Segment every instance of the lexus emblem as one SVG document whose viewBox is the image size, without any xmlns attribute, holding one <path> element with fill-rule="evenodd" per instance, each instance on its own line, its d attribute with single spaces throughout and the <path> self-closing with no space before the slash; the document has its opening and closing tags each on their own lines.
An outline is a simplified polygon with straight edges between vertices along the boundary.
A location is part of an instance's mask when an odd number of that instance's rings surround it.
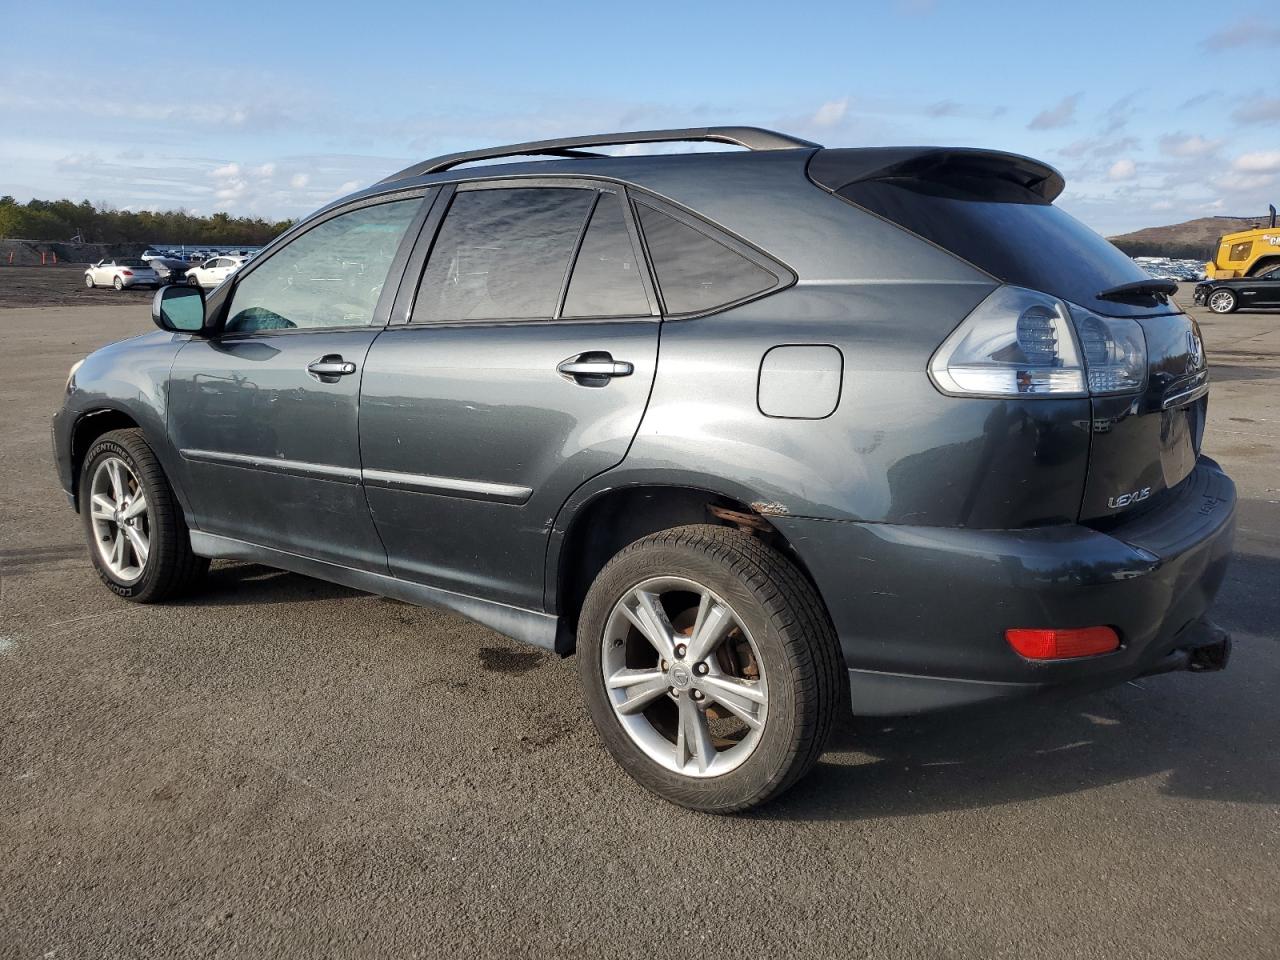
<svg viewBox="0 0 1280 960">
<path fill-rule="evenodd" d="M 1188 372 L 1194 371 L 1200 369 L 1204 364 L 1204 360 L 1203 347 L 1201 339 L 1194 330 L 1190 330 L 1186 333 L 1188 353 Z"/>
</svg>

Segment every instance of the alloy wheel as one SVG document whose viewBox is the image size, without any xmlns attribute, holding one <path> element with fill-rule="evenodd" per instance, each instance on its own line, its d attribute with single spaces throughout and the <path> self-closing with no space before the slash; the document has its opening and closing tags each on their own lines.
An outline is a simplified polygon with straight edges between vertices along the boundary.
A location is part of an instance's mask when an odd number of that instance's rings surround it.
<svg viewBox="0 0 1280 960">
<path fill-rule="evenodd" d="M 150 526 L 146 496 L 136 475 L 121 457 L 109 456 L 101 461 L 94 470 L 90 488 L 90 511 L 95 543 L 101 560 L 113 576 L 126 583 L 136 581 L 144 572 L 150 550 Z"/>
<path fill-rule="evenodd" d="M 631 740 L 651 759 L 672 772 L 698 778 L 723 775 L 741 765 L 758 745 L 768 718 L 768 688 L 761 654 L 741 619 L 728 602 L 703 585 L 682 577 L 660 577 L 647 580 L 628 590 L 611 611 L 604 633 L 601 666 L 603 683 L 618 721 Z"/>
<path fill-rule="evenodd" d="M 1217 313 L 1226 313 L 1230 312 L 1234 305 L 1235 300 L 1234 295 L 1227 291 L 1217 291 L 1212 294 L 1209 299 L 1209 305 L 1210 309 Z"/>
</svg>

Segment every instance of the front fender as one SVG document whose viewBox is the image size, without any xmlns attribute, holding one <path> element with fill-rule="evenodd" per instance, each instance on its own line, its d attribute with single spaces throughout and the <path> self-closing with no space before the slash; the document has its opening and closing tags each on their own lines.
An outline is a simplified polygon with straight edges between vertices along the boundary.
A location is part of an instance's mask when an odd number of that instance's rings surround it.
<svg viewBox="0 0 1280 960">
<path fill-rule="evenodd" d="M 127 418 L 139 427 L 160 462 L 186 512 L 188 500 L 177 480 L 176 453 L 167 440 L 167 391 L 169 374 L 174 358 L 190 337 L 158 331 L 107 346 L 86 357 L 68 383 L 63 405 L 53 419 L 53 446 L 59 481 L 74 507 L 78 510 L 78 457 L 85 449 L 83 430 L 92 429 L 94 418 L 110 414 L 114 419 Z"/>
</svg>

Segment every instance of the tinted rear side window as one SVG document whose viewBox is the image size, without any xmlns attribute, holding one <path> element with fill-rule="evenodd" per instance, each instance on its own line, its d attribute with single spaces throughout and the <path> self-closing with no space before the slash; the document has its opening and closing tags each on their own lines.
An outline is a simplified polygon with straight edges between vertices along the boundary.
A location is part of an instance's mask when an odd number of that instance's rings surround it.
<svg viewBox="0 0 1280 960">
<path fill-rule="evenodd" d="M 554 315 L 569 263 L 595 194 L 588 190 L 563 188 L 516 188 L 460 191 L 454 197 L 431 252 L 413 311 L 413 322 L 443 322 L 508 319 L 549 319 Z"/>
<path fill-rule="evenodd" d="M 638 261 L 628 232 L 620 199 L 615 193 L 602 192 L 594 211 L 575 264 L 562 315 L 566 318 L 628 316 L 648 316 L 650 309 L 640 275 Z"/>
<path fill-rule="evenodd" d="M 1059 208 L 1028 191 L 1006 184 L 996 200 L 979 184 L 970 188 L 915 179 L 860 181 L 841 187 L 838 194 L 934 243 L 1005 282 L 1037 290 L 1097 309 L 1097 293 L 1120 284 L 1149 279 L 1143 270 L 1109 242 Z M 1123 305 L 1110 303 L 1105 312 L 1127 312 Z"/>
<path fill-rule="evenodd" d="M 779 280 L 773 274 L 711 237 L 643 203 L 637 203 L 636 207 L 667 312 L 675 315 L 701 312 L 745 299 L 773 288 Z"/>
</svg>

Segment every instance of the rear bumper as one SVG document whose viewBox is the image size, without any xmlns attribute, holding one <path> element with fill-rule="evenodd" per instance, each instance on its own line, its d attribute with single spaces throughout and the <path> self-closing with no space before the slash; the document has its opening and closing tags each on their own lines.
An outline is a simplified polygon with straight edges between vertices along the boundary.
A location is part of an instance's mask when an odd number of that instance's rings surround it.
<svg viewBox="0 0 1280 960">
<path fill-rule="evenodd" d="M 1078 692 L 1169 669 L 1213 665 L 1214 647 L 1225 653 L 1224 635 L 1204 618 L 1224 576 L 1232 545 L 1236 497 L 1234 485 L 1214 462 L 1202 457 L 1191 475 L 1152 510 L 1102 532 L 1078 524 L 1006 531 L 985 531 L 797 519 L 775 519 L 817 581 L 839 636 L 849 674 L 854 713 L 865 715 L 898 715 L 1054 691 Z M 1123 646 L 1112 654 L 1075 660 L 1035 662 L 1022 659 L 1003 639 L 1010 627 L 1081 627 L 1108 624 L 1119 632 Z"/>
</svg>

